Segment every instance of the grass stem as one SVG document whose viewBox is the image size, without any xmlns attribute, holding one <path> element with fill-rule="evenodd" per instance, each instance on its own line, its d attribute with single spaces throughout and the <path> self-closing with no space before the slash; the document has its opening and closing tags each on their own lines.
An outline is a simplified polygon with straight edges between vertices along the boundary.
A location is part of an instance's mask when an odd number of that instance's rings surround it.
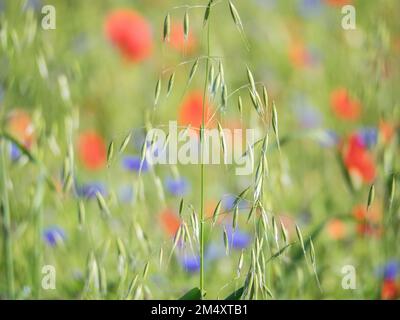
<svg viewBox="0 0 400 320">
<path fill-rule="evenodd" d="M 204 131 L 206 112 L 206 104 L 208 81 L 209 74 L 210 48 L 210 18 L 208 22 L 207 33 L 207 55 L 205 75 L 205 80 L 203 96 L 202 109 L 202 123 L 200 135 L 201 143 L 201 167 L 200 171 L 201 179 L 200 183 L 201 185 L 200 213 L 200 284 L 201 298 L 203 299 L 205 293 L 204 282 L 204 225 L 205 221 L 204 214 L 204 188 L 205 174 L 203 156 L 204 158 Z"/>
<path fill-rule="evenodd" d="M 7 295 L 10 300 L 15 298 L 14 293 L 14 275 L 13 256 L 12 245 L 11 226 L 11 222 L 9 202 L 7 187 L 7 171 L 5 161 L 5 142 L 3 138 L 0 142 L 0 183 L 1 205 L 1 209 L 3 225 L 3 235 L 5 268 L 7 287 Z"/>
</svg>

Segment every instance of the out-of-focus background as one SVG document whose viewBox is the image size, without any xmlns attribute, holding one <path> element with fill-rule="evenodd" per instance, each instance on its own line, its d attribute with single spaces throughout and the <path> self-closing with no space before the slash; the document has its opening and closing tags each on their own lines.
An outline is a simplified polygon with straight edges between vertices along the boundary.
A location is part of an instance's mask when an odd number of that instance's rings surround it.
<svg viewBox="0 0 400 320">
<path fill-rule="evenodd" d="M 198 70 L 189 84 L 188 77 L 195 59 L 207 55 L 207 34 L 202 22 L 207 0 L 85 0 L 0 0 L 0 99 L 1 135 L 4 157 L 1 168 L 2 216 L 1 246 L 0 267 L 0 297 L 76 299 L 85 298 L 122 299 L 177 298 L 198 284 L 199 252 L 195 237 L 173 249 L 174 236 L 184 220 L 194 231 L 200 205 L 200 168 L 195 165 L 151 165 L 142 161 L 141 154 L 146 127 L 165 127 L 170 120 L 177 120 L 180 125 L 200 126 L 204 84 L 204 59 L 200 59 Z M 268 276 L 267 285 L 274 298 L 397 299 L 400 293 L 398 271 L 400 267 L 399 237 L 400 199 L 398 188 L 400 167 L 399 138 L 400 107 L 399 96 L 400 74 L 400 2 L 396 0 L 246 0 L 233 1 L 242 21 L 244 34 L 238 33 L 226 0 L 216 1 L 211 14 L 210 45 L 215 77 L 219 74 L 221 60 L 229 101 L 222 111 L 218 109 L 220 96 L 207 103 L 224 127 L 264 130 L 249 97 L 247 67 L 251 70 L 257 83 L 266 85 L 270 102 L 274 101 L 279 118 L 280 152 L 275 145 L 275 136 L 271 131 L 268 155 L 268 171 L 263 198 L 265 208 L 286 231 L 290 242 L 297 241 L 295 224 L 301 228 L 305 240 L 312 236 L 315 249 L 315 264 L 305 261 L 298 244 L 270 263 L 266 260 L 283 245 L 264 247 Z M 238 202 L 236 196 L 254 181 L 254 176 L 237 176 L 232 166 L 206 165 L 205 204 L 206 213 L 205 278 L 207 298 L 223 298 L 244 284 L 256 236 L 253 223 L 247 221 L 252 195 Z M 344 30 L 342 7 L 347 4 L 355 6 L 356 29 Z M 44 265 L 54 266 L 56 273 L 56 289 L 45 289 L 42 282 Z M 220 200 L 224 214 L 213 227 L 211 222 L 214 209 Z M 163 42 L 163 24 L 168 12 L 170 16 L 169 42 Z M 346 278 L 354 266 L 355 288 L 346 289 Z M 159 78 L 162 84 L 158 103 L 154 107 L 155 89 Z M 183 22 L 186 11 L 189 18 L 189 33 L 185 41 Z M 233 230 L 231 220 L 237 206 L 239 211 L 238 226 Z M 175 76 L 172 91 L 167 96 L 167 83 L 173 72 Z M 55 11 L 55 30 L 42 28 L 51 24 L 52 7 Z M 107 150 L 113 141 L 115 155 L 107 162 Z M 375 190 L 372 202 L 367 201 L 372 184 Z M 243 110 L 238 109 L 238 95 L 243 98 Z M 243 266 L 238 273 L 238 264 L 243 251 Z M 13 284 L 10 290 L 10 264 L 13 270 Z M 180 218 L 179 209 L 182 197 L 185 204 Z M 224 229 L 229 243 L 224 245 Z M 125 141 L 124 152 L 117 151 Z M 279 231 L 279 244 L 284 241 Z"/>
</svg>

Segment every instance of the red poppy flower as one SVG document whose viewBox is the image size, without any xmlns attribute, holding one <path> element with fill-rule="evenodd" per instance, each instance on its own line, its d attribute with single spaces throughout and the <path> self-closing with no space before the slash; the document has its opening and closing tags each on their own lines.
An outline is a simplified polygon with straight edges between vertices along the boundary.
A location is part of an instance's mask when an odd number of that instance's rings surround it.
<svg viewBox="0 0 400 320">
<path fill-rule="evenodd" d="M 395 280 L 391 279 L 385 279 L 382 285 L 381 292 L 381 299 L 386 300 L 390 300 L 397 299 L 400 293 Z"/>
<path fill-rule="evenodd" d="M 170 36 L 170 40 L 169 42 L 172 48 L 179 52 L 191 53 L 195 50 L 197 46 L 197 42 L 193 34 L 189 30 L 188 39 L 185 40 L 184 35 L 184 29 L 182 24 L 180 23 L 173 23 L 171 29 Z"/>
<path fill-rule="evenodd" d="M 10 134 L 15 138 L 23 145 L 27 148 L 30 148 L 33 142 L 34 138 L 34 131 L 32 122 L 31 118 L 29 114 L 22 110 L 16 109 L 9 114 L 7 121 L 7 129 Z"/>
<path fill-rule="evenodd" d="M 372 156 L 364 146 L 360 138 L 356 135 L 352 135 L 349 139 L 344 151 L 343 156 L 343 160 L 346 167 L 351 174 L 355 174 L 361 178 L 363 182 L 367 183 L 371 183 L 374 179 L 376 174 L 376 168 L 374 160 Z"/>
<path fill-rule="evenodd" d="M 182 104 L 179 111 L 179 124 L 186 126 L 190 125 L 194 128 L 200 128 L 202 123 L 203 103 L 203 94 L 199 91 L 194 91 L 188 95 Z M 207 122 L 210 117 L 210 107 L 207 102 L 205 105 L 205 122 Z"/>
<path fill-rule="evenodd" d="M 112 12 L 106 17 L 105 26 L 105 32 L 107 37 L 120 51 L 128 60 L 135 62 L 139 62 L 149 57 L 152 51 L 152 37 L 150 25 L 138 12 L 130 9 L 120 9 Z"/>
<path fill-rule="evenodd" d="M 331 95 L 331 105 L 334 112 L 338 118 L 346 120 L 354 120 L 358 119 L 361 113 L 361 105 L 359 101 L 351 98 L 348 92 L 345 88 L 340 88 L 333 91 Z"/>
<path fill-rule="evenodd" d="M 163 228 L 167 235 L 174 237 L 180 226 L 181 222 L 178 216 L 170 209 L 166 209 L 160 213 L 160 221 Z"/>
<path fill-rule="evenodd" d="M 343 239 L 346 235 L 347 232 L 346 227 L 346 226 L 342 220 L 338 219 L 333 219 L 327 223 L 327 230 L 328 234 L 332 239 L 337 240 Z"/>
<path fill-rule="evenodd" d="M 352 0 L 325 0 L 325 1 L 328 5 L 337 6 L 342 6 L 347 4 L 351 4 L 352 2 Z"/>
<path fill-rule="evenodd" d="M 87 169 L 92 170 L 97 170 L 105 166 L 106 160 L 106 147 L 103 138 L 95 132 L 91 131 L 87 132 L 81 133 L 78 139 L 78 154 L 82 163 Z"/>
</svg>

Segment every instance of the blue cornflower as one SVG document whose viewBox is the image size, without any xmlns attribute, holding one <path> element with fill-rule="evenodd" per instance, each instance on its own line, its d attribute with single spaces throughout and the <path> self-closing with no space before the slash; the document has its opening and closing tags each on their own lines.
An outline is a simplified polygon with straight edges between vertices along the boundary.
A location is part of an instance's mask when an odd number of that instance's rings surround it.
<svg viewBox="0 0 400 320">
<path fill-rule="evenodd" d="M 76 186 L 77 195 L 84 198 L 91 199 L 96 197 L 96 193 L 99 192 L 101 195 L 106 196 L 107 194 L 107 190 L 104 184 L 100 182 L 89 182 L 91 183 L 86 183 L 80 186 Z"/>
<path fill-rule="evenodd" d="M 226 194 L 228 195 L 224 195 L 222 201 L 222 207 L 224 211 L 232 211 L 234 208 L 235 202 L 237 201 L 238 208 L 241 209 L 246 209 L 248 206 L 247 201 L 244 199 L 238 199 L 238 197 L 232 194 Z"/>
<path fill-rule="evenodd" d="M 323 7 L 321 3 L 321 0 L 301 0 L 299 3 L 299 11 L 301 15 L 305 17 L 314 16 L 321 13 Z"/>
<path fill-rule="evenodd" d="M 379 273 L 385 280 L 394 280 L 396 279 L 398 274 L 399 274 L 400 268 L 400 262 L 395 260 L 389 260 L 385 265 L 380 268 Z"/>
<path fill-rule="evenodd" d="M 172 195 L 177 196 L 182 196 L 188 193 L 190 186 L 189 181 L 185 178 L 182 177 L 174 179 L 174 178 L 169 177 L 165 179 L 165 184 L 166 188 Z"/>
<path fill-rule="evenodd" d="M 10 145 L 10 157 L 12 161 L 18 161 L 22 155 L 20 150 L 16 144 L 12 143 Z"/>
<path fill-rule="evenodd" d="M 357 133 L 358 136 L 361 140 L 365 147 L 370 148 L 377 144 L 378 136 L 378 129 L 373 127 L 364 127 L 366 128 L 361 128 Z"/>
<path fill-rule="evenodd" d="M 330 148 L 334 147 L 338 144 L 339 140 L 339 137 L 336 132 L 333 131 L 328 129 L 321 132 L 318 137 L 318 141 L 321 146 L 326 148 Z"/>
<path fill-rule="evenodd" d="M 181 259 L 181 263 L 185 270 L 186 271 L 190 273 L 194 273 L 199 271 L 200 267 L 200 257 L 197 255 L 191 254 L 187 255 L 185 254 Z"/>
<path fill-rule="evenodd" d="M 122 165 L 126 170 L 131 171 L 140 172 L 138 171 L 145 172 L 149 171 L 150 167 L 150 166 L 149 162 L 145 159 L 143 159 L 143 163 L 141 158 L 137 156 L 125 156 L 122 160 Z"/>
<path fill-rule="evenodd" d="M 64 242 L 66 239 L 66 235 L 63 229 L 57 226 L 53 226 L 46 228 L 43 232 L 43 236 L 44 240 L 48 245 L 53 247 L 60 243 Z"/>
<path fill-rule="evenodd" d="M 228 242 L 231 248 L 240 250 L 245 248 L 248 247 L 251 241 L 251 237 L 248 233 L 241 231 L 238 229 L 233 230 L 231 227 L 227 227 L 226 232 L 227 230 Z"/>
</svg>

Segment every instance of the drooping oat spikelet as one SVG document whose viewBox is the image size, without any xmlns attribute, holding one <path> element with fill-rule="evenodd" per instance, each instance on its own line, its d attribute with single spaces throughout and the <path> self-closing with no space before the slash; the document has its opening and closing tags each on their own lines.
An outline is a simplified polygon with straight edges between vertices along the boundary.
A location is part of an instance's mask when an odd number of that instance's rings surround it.
<svg viewBox="0 0 400 320">
<path fill-rule="evenodd" d="M 185 12 L 183 24 L 184 34 L 184 38 L 186 42 L 188 40 L 189 32 L 189 17 L 188 10 L 185 11 Z"/>
<path fill-rule="evenodd" d="M 372 184 L 369 191 L 367 203 L 367 211 L 369 210 L 371 205 L 374 200 L 375 194 L 375 188 L 374 184 Z"/>
<path fill-rule="evenodd" d="M 217 220 L 220 213 L 220 211 L 222 200 L 220 200 L 214 210 L 212 218 L 212 225 L 214 226 Z"/>
<path fill-rule="evenodd" d="M 188 84 L 190 84 L 198 68 L 199 62 L 199 58 L 197 58 L 194 63 L 190 71 L 188 80 Z"/>
<path fill-rule="evenodd" d="M 167 96 L 168 98 L 171 93 L 174 85 L 175 76 L 175 72 L 173 72 L 170 77 L 168 82 L 167 91 Z"/>
<path fill-rule="evenodd" d="M 104 216 L 104 217 L 108 217 L 112 215 L 111 214 L 106 202 L 104 198 L 100 192 L 96 192 L 96 196 L 98 205 L 101 212 Z"/>
<path fill-rule="evenodd" d="M 165 18 L 164 22 L 163 37 L 163 41 L 166 42 L 166 41 L 169 42 L 170 38 L 170 33 L 171 23 L 170 14 L 168 13 Z"/>
<path fill-rule="evenodd" d="M 215 0 L 210 0 L 208 3 L 208 4 L 205 11 L 203 22 L 203 26 L 205 26 L 207 24 L 210 14 L 212 5 L 214 1 Z"/>
<path fill-rule="evenodd" d="M 85 209 L 84 202 L 81 200 L 79 200 L 78 203 L 78 222 L 80 227 L 83 227 L 85 223 Z"/>
<path fill-rule="evenodd" d="M 161 77 L 160 77 L 157 82 L 156 84 L 155 91 L 154 101 L 154 105 L 155 107 L 158 103 L 159 97 L 160 97 L 161 89 Z"/>
<path fill-rule="evenodd" d="M 122 154 L 128 145 L 130 141 L 131 137 L 131 132 L 129 132 L 126 136 L 121 143 L 120 147 L 119 148 L 119 153 Z"/>
<path fill-rule="evenodd" d="M 109 167 L 111 164 L 112 158 L 113 160 L 114 152 L 114 141 L 111 141 L 108 147 L 107 156 L 107 166 Z"/>
</svg>

